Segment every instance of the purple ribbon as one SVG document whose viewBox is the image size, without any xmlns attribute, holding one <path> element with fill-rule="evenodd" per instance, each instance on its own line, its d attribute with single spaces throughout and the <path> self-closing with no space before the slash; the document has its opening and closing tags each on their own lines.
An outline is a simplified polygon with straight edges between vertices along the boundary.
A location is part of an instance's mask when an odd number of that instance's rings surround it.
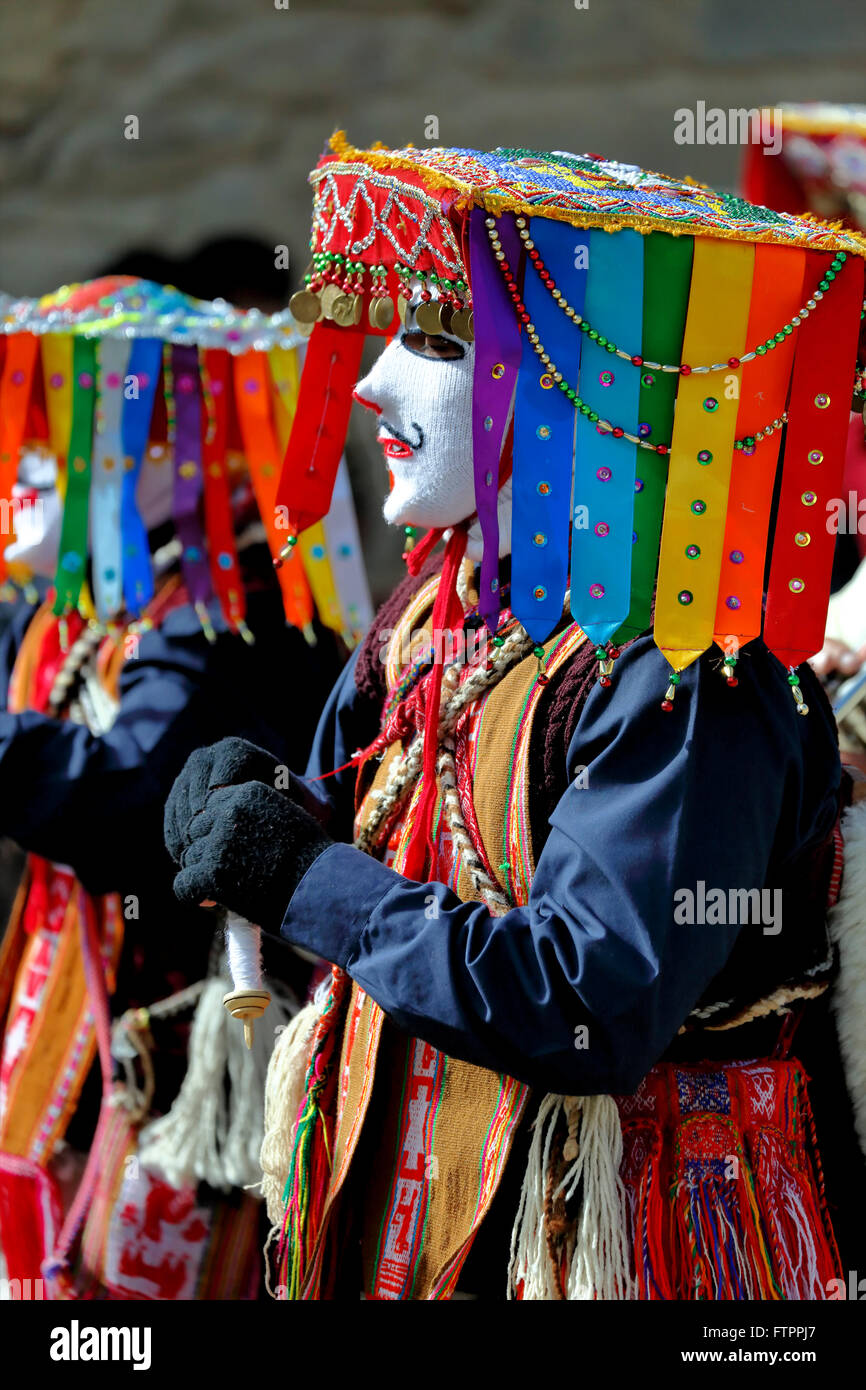
<svg viewBox="0 0 866 1390">
<path fill-rule="evenodd" d="M 473 389 L 473 455 L 476 504 L 483 542 L 479 610 L 490 631 L 495 632 L 500 609 L 498 500 L 501 454 L 521 357 L 520 328 L 514 305 L 507 292 L 502 272 L 491 251 L 486 219 L 490 215 L 480 208 L 471 212 L 469 239 L 475 349 Z M 520 252 L 520 240 L 511 214 L 498 220 L 498 236 L 510 267 L 516 274 Z"/>
<path fill-rule="evenodd" d="M 203 490 L 202 455 L 202 396 L 197 347 L 174 345 L 172 349 L 172 370 L 175 405 L 174 477 L 173 504 L 175 526 L 182 545 L 181 565 L 185 585 L 193 603 L 207 602 L 213 594 L 207 558 L 205 535 L 201 520 L 201 510 Z"/>
</svg>

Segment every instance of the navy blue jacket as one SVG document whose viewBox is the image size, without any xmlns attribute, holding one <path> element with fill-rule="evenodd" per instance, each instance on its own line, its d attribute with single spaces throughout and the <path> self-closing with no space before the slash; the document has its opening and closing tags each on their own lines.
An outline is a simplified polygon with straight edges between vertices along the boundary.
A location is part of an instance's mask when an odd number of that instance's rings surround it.
<svg viewBox="0 0 866 1390">
<path fill-rule="evenodd" d="M 346 761 L 379 732 L 356 692 L 350 662 L 324 711 L 307 771 L 307 800 L 338 841 L 317 858 L 293 894 L 282 925 L 283 936 L 343 967 L 400 1027 L 454 1056 L 513 1075 L 545 1090 L 574 1094 L 631 1092 L 671 1039 L 728 958 L 739 931 L 761 932 L 762 925 L 679 924 L 674 917 L 676 890 L 781 888 L 782 926 L 798 917 L 793 884 L 801 882 L 803 863 L 834 825 L 841 773 L 833 718 L 810 670 L 801 672 L 810 715 L 798 715 L 783 668 L 758 641 L 743 651 L 738 667 L 739 686 L 728 689 L 709 653 L 684 672 L 671 713 L 660 710 L 670 668 L 647 635 L 622 652 L 610 690 L 595 686 L 579 717 L 568 751 L 568 787 L 550 819 L 528 905 L 496 918 L 479 902 L 462 902 L 446 885 L 413 883 L 344 842 L 351 839 L 353 773 L 309 782 Z M 587 769 L 580 786 L 571 778 L 580 765 Z"/>
</svg>

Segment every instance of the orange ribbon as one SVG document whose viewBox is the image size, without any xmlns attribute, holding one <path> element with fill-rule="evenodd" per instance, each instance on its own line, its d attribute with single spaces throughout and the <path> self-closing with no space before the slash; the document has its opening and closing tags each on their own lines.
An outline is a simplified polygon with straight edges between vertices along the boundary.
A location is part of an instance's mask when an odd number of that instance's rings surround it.
<svg viewBox="0 0 866 1390">
<path fill-rule="evenodd" d="M 277 488 L 279 480 L 279 451 L 271 409 L 271 384 L 267 358 L 263 353 L 251 350 L 234 358 L 235 402 L 252 483 L 272 556 L 276 559 L 286 541 L 287 529 L 277 523 L 284 519 L 277 501 Z M 278 571 L 287 621 L 310 635 L 313 610 L 311 593 L 299 555 L 291 554 Z"/>
</svg>

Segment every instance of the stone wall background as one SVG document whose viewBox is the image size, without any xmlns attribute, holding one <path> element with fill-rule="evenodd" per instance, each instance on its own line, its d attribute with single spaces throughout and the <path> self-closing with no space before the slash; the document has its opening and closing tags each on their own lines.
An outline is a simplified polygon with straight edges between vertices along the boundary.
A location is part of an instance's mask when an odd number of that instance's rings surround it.
<svg viewBox="0 0 866 1390">
<path fill-rule="evenodd" d="M 288 247 L 301 271 L 308 216 L 307 174 L 332 128 L 344 127 L 353 143 L 512 145 L 596 152 L 729 188 L 735 185 L 742 151 L 728 146 L 680 146 L 674 143 L 674 110 L 684 106 L 750 107 L 779 100 L 866 101 L 866 6 L 862 0 L 594 0 L 579 10 L 573 0 L 403 0 L 343 0 L 342 4 L 260 0 L 4 0 L 0 9 L 0 289 L 33 295 L 87 276 L 132 246 L 185 255 L 206 237 L 242 231 Z M 352 424 L 352 465 L 375 588 L 382 593 L 398 570 L 400 542 L 377 519 L 383 464 L 364 420 Z M 124 139 L 124 120 L 138 117 L 139 139 Z M 439 118 L 439 140 L 424 138 L 429 116 Z"/>
</svg>

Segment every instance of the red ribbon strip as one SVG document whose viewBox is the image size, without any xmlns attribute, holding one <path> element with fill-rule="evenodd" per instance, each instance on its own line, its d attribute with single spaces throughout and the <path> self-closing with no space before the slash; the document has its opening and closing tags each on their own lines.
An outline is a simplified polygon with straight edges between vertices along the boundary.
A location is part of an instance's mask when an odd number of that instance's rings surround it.
<svg viewBox="0 0 866 1390">
<path fill-rule="evenodd" d="M 457 627 L 464 615 L 457 589 L 457 580 L 467 541 L 467 532 L 464 525 L 454 530 L 447 544 L 440 584 L 438 588 L 431 621 L 433 644 L 433 668 L 428 678 L 425 696 L 425 715 L 421 791 L 415 828 L 402 872 L 407 878 L 426 881 L 425 865 L 428 855 L 433 863 L 432 822 L 437 793 L 436 776 L 436 761 L 443 672 L 444 633 Z"/>
<path fill-rule="evenodd" d="M 288 507 L 290 521 L 297 534 L 322 519 L 329 510 L 336 474 L 345 443 L 353 390 L 358 378 L 365 333 L 324 321 L 316 324 L 307 347 L 292 430 L 286 449 L 275 501 L 276 505 Z"/>
</svg>

